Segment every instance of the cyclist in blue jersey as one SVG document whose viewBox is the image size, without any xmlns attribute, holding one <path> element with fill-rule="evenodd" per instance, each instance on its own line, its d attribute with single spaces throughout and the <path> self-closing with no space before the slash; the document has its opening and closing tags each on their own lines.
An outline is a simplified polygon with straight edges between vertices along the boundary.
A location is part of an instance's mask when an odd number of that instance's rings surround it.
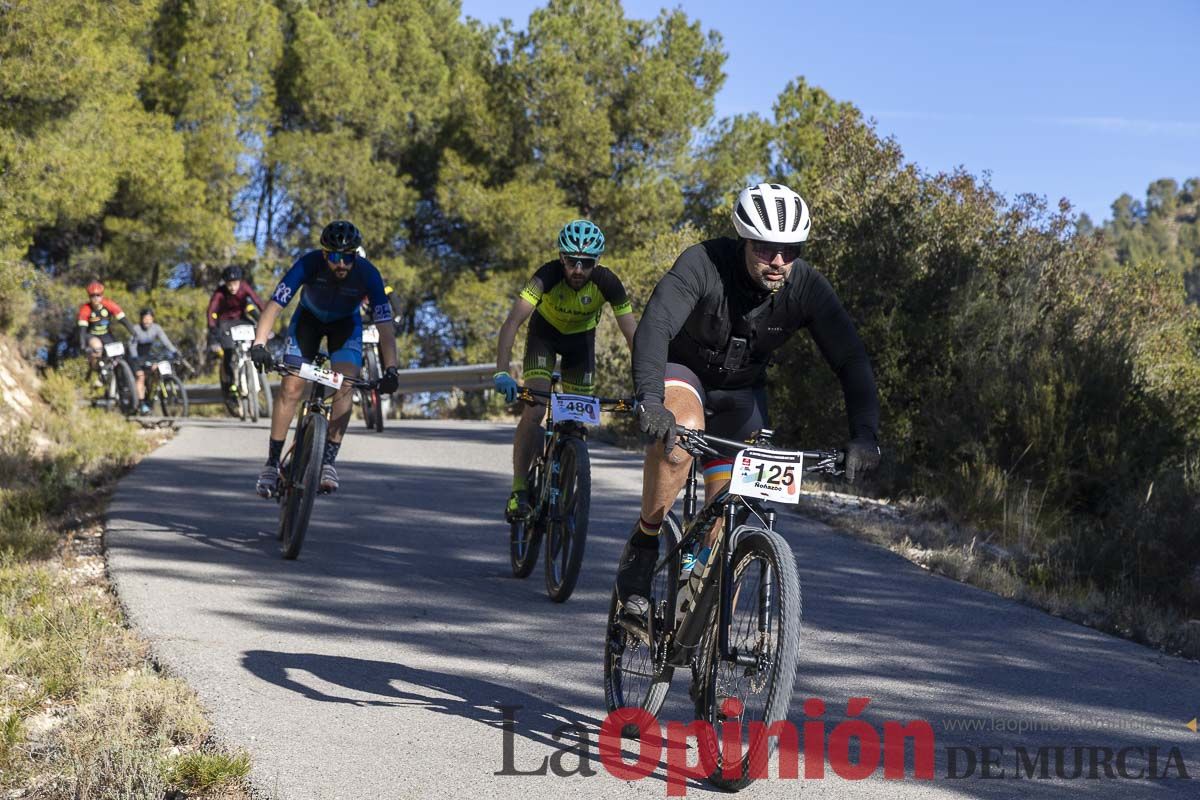
<svg viewBox="0 0 1200 800">
<path fill-rule="evenodd" d="M 356 378 L 362 365 L 362 321 L 359 308 L 361 298 L 367 295 L 376 321 L 389 321 L 393 313 L 379 271 L 364 257 L 357 255 L 363 236 L 353 224 L 338 220 L 326 226 L 321 235 L 321 249 L 310 252 L 298 259 L 283 277 L 262 312 L 250 356 L 257 365 L 268 366 L 274 361 L 265 344 L 281 311 L 299 294 L 300 300 L 288 326 L 284 361 L 294 366 L 313 359 L 319 351 L 321 340 L 326 339 L 332 369 Z M 268 458 L 255 487 L 260 496 L 269 497 L 278 483 L 280 458 L 286 436 L 307 382 L 296 376 L 284 375 L 272 415 Z M 334 395 L 332 416 L 322 465 L 320 487 L 325 492 L 337 491 L 339 482 L 334 464 L 352 411 L 351 389 L 347 384 Z M 380 353 L 385 370 L 378 391 L 390 394 L 398 388 L 397 358 L 393 327 L 380 325 Z"/>
</svg>

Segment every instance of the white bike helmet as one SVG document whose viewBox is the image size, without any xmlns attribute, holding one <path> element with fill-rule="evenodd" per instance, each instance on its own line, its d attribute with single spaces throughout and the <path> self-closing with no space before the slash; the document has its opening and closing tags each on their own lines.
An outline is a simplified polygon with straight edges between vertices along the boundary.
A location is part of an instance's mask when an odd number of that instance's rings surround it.
<svg viewBox="0 0 1200 800">
<path fill-rule="evenodd" d="M 740 237 L 780 244 L 802 243 L 807 239 L 811 225 L 808 207 L 802 198 L 789 188 L 780 184 L 764 183 L 742 189 L 737 199 L 732 214 L 734 226 Z"/>
</svg>

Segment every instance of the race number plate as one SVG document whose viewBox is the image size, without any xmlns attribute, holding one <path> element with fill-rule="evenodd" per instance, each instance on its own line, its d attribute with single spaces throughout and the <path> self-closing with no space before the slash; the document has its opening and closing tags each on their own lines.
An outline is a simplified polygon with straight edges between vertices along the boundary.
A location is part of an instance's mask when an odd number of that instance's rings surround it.
<svg viewBox="0 0 1200 800">
<path fill-rule="evenodd" d="M 157 363 L 157 370 L 160 375 L 171 375 L 173 372 L 171 362 L 163 360 Z"/>
<path fill-rule="evenodd" d="M 363 328 L 362 333 L 362 342 L 365 344 L 377 344 L 380 340 L 380 335 L 377 327 L 373 325 L 370 325 Z"/>
<path fill-rule="evenodd" d="M 255 327 L 250 325 L 239 325 L 230 328 L 230 335 L 233 340 L 238 342 L 245 341 L 253 341 L 255 337 Z"/>
<path fill-rule="evenodd" d="M 599 424 L 600 418 L 600 404 L 598 399 L 594 397 L 565 394 L 552 394 L 552 420 L 556 423 L 562 421 L 574 421 L 586 424 Z"/>
<path fill-rule="evenodd" d="M 750 448 L 739 452 L 735 460 L 729 491 L 734 494 L 764 499 L 782 503 L 795 504 L 799 503 L 803 454 L 770 450 L 757 450 Z"/>
<path fill-rule="evenodd" d="M 343 375 L 332 370 L 318 367 L 310 363 L 303 363 L 300 368 L 299 373 L 299 377 L 303 379 L 316 382 L 335 389 L 340 389 L 344 379 Z"/>
<path fill-rule="evenodd" d="M 104 344 L 104 351 L 106 356 L 115 358 L 124 355 L 125 351 L 123 343 L 119 342 L 110 342 Z"/>
</svg>

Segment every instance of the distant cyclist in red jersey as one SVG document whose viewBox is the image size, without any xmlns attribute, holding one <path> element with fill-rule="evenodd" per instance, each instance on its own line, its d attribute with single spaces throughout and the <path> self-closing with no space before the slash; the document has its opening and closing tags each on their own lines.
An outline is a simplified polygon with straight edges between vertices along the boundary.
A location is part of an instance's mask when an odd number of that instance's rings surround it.
<svg viewBox="0 0 1200 800">
<path fill-rule="evenodd" d="M 104 344 L 117 341 L 111 331 L 112 322 L 117 321 L 123 324 L 132 338 L 134 334 L 133 327 L 123 311 L 115 302 L 104 297 L 104 285 L 95 280 L 85 287 L 90 300 L 79 307 L 77 318 L 77 325 L 79 332 L 80 349 L 87 354 L 90 370 L 96 370 L 99 356 Z"/>
</svg>

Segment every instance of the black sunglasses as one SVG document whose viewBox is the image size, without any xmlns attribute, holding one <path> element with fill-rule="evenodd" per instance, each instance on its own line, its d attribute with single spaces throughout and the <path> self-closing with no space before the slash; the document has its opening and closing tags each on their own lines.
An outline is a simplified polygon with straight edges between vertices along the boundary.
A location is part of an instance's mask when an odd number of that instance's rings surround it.
<svg viewBox="0 0 1200 800">
<path fill-rule="evenodd" d="M 777 253 L 782 256 L 784 263 L 790 263 L 799 257 L 801 249 L 800 244 L 781 244 L 752 240 L 750 244 L 753 255 L 759 261 L 763 263 L 771 263 Z"/>
</svg>

